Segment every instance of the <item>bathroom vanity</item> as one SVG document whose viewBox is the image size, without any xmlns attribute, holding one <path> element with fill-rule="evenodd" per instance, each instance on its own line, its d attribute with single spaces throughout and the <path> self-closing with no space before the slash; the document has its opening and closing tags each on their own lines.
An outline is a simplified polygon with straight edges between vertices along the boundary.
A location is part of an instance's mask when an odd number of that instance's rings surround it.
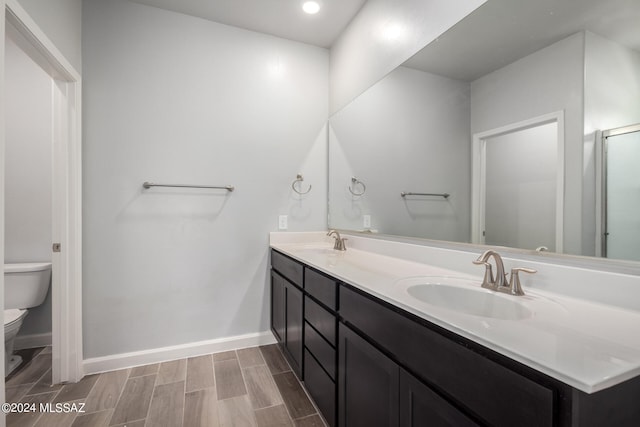
<svg viewBox="0 0 640 427">
<path fill-rule="evenodd" d="M 446 280 L 458 281 L 478 292 L 482 271 L 476 276 L 354 249 L 341 253 L 332 250 L 330 244 L 271 243 L 271 327 L 293 369 L 302 381 L 330 426 L 477 426 L 623 426 L 640 425 L 640 376 L 640 351 L 637 346 L 622 346 L 614 336 L 598 345 L 597 340 L 608 335 L 605 331 L 585 332 L 571 343 L 567 337 L 577 335 L 576 325 L 592 305 L 603 315 L 621 316 L 620 321 L 639 322 L 629 328 L 640 328 L 640 314 L 534 291 L 524 297 L 500 296 L 508 301 L 518 298 L 515 311 L 503 310 L 496 313 L 459 313 L 451 307 L 424 304 L 408 293 L 417 282 L 439 281 L 449 290 Z M 566 325 L 553 325 L 554 319 L 561 319 Z M 578 317 L 573 324 L 569 317 Z"/>
</svg>

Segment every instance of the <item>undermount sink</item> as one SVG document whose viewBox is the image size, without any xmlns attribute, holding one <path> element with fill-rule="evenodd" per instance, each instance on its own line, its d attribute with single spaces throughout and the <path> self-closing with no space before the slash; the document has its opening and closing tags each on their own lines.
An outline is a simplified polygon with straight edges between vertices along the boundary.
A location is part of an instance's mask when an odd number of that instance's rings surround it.
<svg viewBox="0 0 640 427">
<path fill-rule="evenodd" d="M 457 312 L 475 316 L 507 320 L 519 320 L 531 317 L 534 313 L 514 296 L 502 295 L 492 291 L 481 288 L 476 284 L 472 285 L 472 281 L 467 279 L 445 278 L 426 278 L 405 279 L 406 291 L 408 295 L 424 303 Z"/>
<path fill-rule="evenodd" d="M 343 251 L 339 251 L 329 247 L 318 247 L 314 246 L 312 247 L 307 247 L 300 249 L 300 252 L 307 253 L 307 254 L 324 255 L 337 255 L 343 253 Z"/>
</svg>

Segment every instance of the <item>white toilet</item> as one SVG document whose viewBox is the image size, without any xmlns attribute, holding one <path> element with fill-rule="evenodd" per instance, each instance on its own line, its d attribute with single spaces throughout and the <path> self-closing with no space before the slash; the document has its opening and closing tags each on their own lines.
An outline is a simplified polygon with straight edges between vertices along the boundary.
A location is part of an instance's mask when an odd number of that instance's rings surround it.
<svg viewBox="0 0 640 427">
<path fill-rule="evenodd" d="M 17 263 L 15 264 L 5 264 L 4 276 L 5 280 L 4 328 L 5 332 L 5 376 L 9 375 L 21 362 L 21 356 L 13 355 L 14 341 L 17 334 L 27 313 L 27 309 L 41 305 L 45 300 L 51 281 L 51 263 Z"/>
</svg>

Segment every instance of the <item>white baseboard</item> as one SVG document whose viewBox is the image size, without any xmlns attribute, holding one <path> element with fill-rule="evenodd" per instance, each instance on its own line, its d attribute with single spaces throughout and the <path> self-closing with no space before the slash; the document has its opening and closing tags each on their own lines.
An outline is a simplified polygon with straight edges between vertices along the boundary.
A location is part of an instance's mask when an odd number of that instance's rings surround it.
<svg viewBox="0 0 640 427">
<path fill-rule="evenodd" d="M 191 357 L 261 345 L 274 344 L 276 340 L 270 331 L 204 341 L 140 351 L 87 359 L 83 361 L 84 373 L 86 375 L 133 367 Z"/>
<path fill-rule="evenodd" d="M 14 343 L 14 349 L 16 350 L 34 348 L 39 347 L 52 346 L 52 336 L 51 331 L 47 333 L 36 334 L 26 335 L 20 335 L 16 336 Z"/>
</svg>

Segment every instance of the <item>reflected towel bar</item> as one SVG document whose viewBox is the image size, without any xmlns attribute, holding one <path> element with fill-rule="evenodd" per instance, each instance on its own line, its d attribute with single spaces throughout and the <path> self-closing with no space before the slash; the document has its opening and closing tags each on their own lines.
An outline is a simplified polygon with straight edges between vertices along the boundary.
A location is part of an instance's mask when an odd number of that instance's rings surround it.
<svg viewBox="0 0 640 427">
<path fill-rule="evenodd" d="M 304 195 L 310 192 L 312 187 L 310 184 L 308 188 L 306 191 L 301 191 L 301 187 L 296 188 L 295 184 L 299 182 L 301 184 L 304 180 L 302 174 L 297 174 L 297 175 L 296 179 L 292 182 L 291 187 L 296 193 L 300 195 Z"/>
<path fill-rule="evenodd" d="M 405 192 L 401 192 L 401 197 L 410 196 L 433 196 L 442 197 L 446 199 L 451 195 L 448 193 L 423 193 Z"/>
<path fill-rule="evenodd" d="M 142 184 L 143 188 L 148 189 L 152 187 L 169 187 L 192 188 L 197 188 L 218 189 L 222 189 L 226 190 L 230 192 L 234 191 L 235 187 L 233 186 L 216 186 L 196 185 L 174 184 L 158 184 L 149 182 L 145 182 Z"/>
<path fill-rule="evenodd" d="M 350 186 L 348 188 L 352 195 L 357 196 L 361 196 L 365 194 L 366 190 L 366 185 L 360 180 L 353 176 L 351 180 L 354 187 Z M 362 188 L 362 192 L 358 192 L 354 191 L 356 185 L 360 184 Z"/>
</svg>

